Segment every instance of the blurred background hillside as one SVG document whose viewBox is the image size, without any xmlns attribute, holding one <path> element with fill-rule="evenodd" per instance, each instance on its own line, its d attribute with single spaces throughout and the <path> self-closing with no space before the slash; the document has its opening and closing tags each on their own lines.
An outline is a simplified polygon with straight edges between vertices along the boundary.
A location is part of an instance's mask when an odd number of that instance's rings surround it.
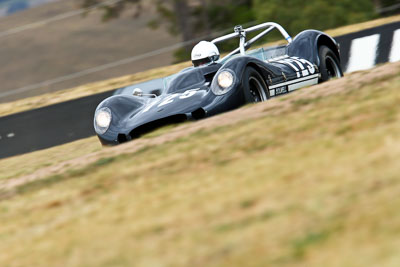
<svg viewBox="0 0 400 267">
<path fill-rule="evenodd" d="M 13 14 L 17 12 L 21 11 L 51 2 L 59 1 L 61 0 L 0 0 L 0 16 L 4 16 Z"/>
<path fill-rule="evenodd" d="M 211 39 L 216 33 L 223 34 L 237 24 L 253 25 L 260 22 L 275 21 L 283 25 L 292 36 L 304 29 L 311 28 L 322 30 L 364 21 L 383 16 L 399 13 L 400 7 L 400 0 L 310 0 L 305 2 L 298 0 L 223 0 L 219 1 L 203 0 L 65 0 L 0 0 L 0 52 L 3 62 L 0 74 L 0 102 L 10 101 L 16 99 L 68 88 L 95 81 L 111 78 L 170 64 L 188 59 L 193 45 L 200 39 Z"/>
</svg>

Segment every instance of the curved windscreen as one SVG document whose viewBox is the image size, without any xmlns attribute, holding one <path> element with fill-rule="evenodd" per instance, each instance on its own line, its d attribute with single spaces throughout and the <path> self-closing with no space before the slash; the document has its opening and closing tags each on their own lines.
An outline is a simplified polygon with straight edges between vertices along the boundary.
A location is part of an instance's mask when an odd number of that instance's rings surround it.
<svg viewBox="0 0 400 267">
<path fill-rule="evenodd" d="M 203 76 L 202 72 L 197 69 L 193 69 L 188 71 L 171 76 L 165 79 L 167 91 L 165 92 L 169 93 L 183 91 L 190 89 L 198 88 L 204 85 L 205 81 L 205 77 Z"/>
</svg>

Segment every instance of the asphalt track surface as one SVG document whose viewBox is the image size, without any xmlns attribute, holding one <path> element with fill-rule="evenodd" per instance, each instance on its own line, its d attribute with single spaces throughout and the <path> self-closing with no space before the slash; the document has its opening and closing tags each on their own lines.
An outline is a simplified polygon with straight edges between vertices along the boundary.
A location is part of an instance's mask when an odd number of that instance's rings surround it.
<svg viewBox="0 0 400 267">
<path fill-rule="evenodd" d="M 102 100 L 114 93 L 110 91 L 102 93 L 29 111 L 24 112 L 2 117 L 0 117 L 0 159 L 3 158 L 30 152 L 55 146 L 96 135 L 93 128 L 93 120 L 94 112 L 97 106 Z M 353 40 L 358 39 L 376 34 L 380 36 L 376 49 L 376 56 L 373 63 L 378 64 L 388 62 L 390 51 L 394 49 L 400 49 L 392 46 L 394 33 L 400 29 L 400 21 L 370 29 L 337 37 L 336 40 L 340 43 L 342 66 L 345 71 L 351 58 L 350 52 Z"/>
<path fill-rule="evenodd" d="M 70 142 L 95 135 L 93 127 L 93 118 L 96 107 L 102 100 L 112 95 L 111 91 L 102 93 L 41 108 L 32 110 L 3 117 L 0 117 L 0 159 L 20 154 L 47 148 Z"/>
</svg>

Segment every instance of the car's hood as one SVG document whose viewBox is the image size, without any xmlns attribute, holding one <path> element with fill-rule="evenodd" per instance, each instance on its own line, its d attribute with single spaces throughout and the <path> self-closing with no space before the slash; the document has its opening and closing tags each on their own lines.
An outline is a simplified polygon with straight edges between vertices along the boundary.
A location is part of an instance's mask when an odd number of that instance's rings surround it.
<svg viewBox="0 0 400 267">
<path fill-rule="evenodd" d="M 145 124 L 166 118 L 177 115 L 184 115 L 188 118 L 193 117 L 192 113 L 200 109 L 210 98 L 211 91 L 207 88 L 200 89 L 202 88 L 189 89 L 182 93 L 178 93 L 163 95 L 156 98 L 152 98 L 139 108 L 128 113 L 126 115 L 120 122 L 119 128 L 126 130 L 122 133 L 127 134 L 132 130 Z"/>
</svg>

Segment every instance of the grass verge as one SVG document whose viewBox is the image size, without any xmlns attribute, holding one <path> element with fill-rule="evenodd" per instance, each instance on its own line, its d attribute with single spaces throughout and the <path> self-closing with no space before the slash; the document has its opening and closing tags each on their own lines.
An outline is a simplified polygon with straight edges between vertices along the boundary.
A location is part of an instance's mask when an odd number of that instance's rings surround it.
<svg viewBox="0 0 400 267">
<path fill-rule="evenodd" d="M 11 197 L 0 202 L 0 252 L 0 266 L 281 266 L 398 266 L 400 262 L 398 251 L 400 243 L 400 217 L 398 213 L 400 186 L 398 159 L 400 155 L 400 71 L 397 64 L 397 72 L 380 76 L 368 82 L 356 84 L 344 79 L 300 91 L 270 102 L 250 106 L 237 112 L 243 113 L 263 109 L 263 116 L 240 120 L 232 124 L 203 129 L 160 144 L 151 144 L 135 152 L 116 155 L 104 155 L 92 163 L 78 167 L 67 167 L 57 175 L 18 187 Z M 280 110 L 270 108 L 276 103 L 286 107 Z M 325 97 L 315 96 L 319 89 Z M 355 74 L 362 78 L 367 72 Z M 342 83 L 343 90 L 336 89 Z"/>
</svg>

